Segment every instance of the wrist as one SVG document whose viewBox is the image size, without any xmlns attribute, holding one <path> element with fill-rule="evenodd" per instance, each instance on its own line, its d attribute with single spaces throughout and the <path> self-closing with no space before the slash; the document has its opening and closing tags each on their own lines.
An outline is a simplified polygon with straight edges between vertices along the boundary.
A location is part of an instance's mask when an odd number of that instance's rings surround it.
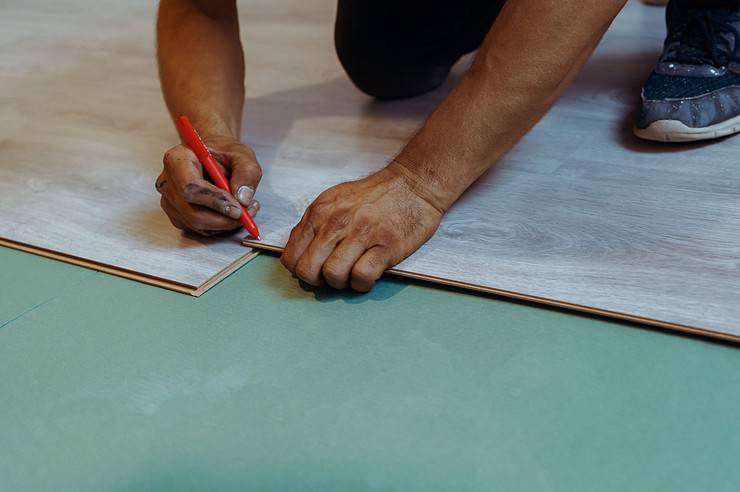
<svg viewBox="0 0 740 492">
<path fill-rule="evenodd" d="M 205 133 L 200 135 L 204 143 L 209 147 L 218 148 L 222 148 L 236 143 L 240 143 L 238 139 L 229 134 L 223 134 Z"/>
<path fill-rule="evenodd" d="M 449 190 L 447 186 L 435 179 L 430 172 L 421 170 L 424 169 L 406 157 L 398 156 L 386 166 L 386 169 L 401 178 L 412 192 L 421 198 L 442 214 L 446 213 L 449 208 L 456 200 L 460 193 L 454 193 Z"/>
<path fill-rule="evenodd" d="M 210 110 L 205 114 L 201 111 L 193 111 L 193 116 L 189 117 L 204 142 L 230 142 L 239 141 L 240 135 L 238 125 L 232 122 L 227 122 L 225 118 Z"/>
<path fill-rule="evenodd" d="M 446 212 L 470 185 L 495 161 L 499 154 L 494 143 L 501 140 L 489 136 L 490 119 L 482 108 L 487 106 L 479 93 L 480 87 L 476 81 L 468 79 L 460 83 L 436 109 L 421 128 L 389 166 L 398 169 L 412 184 L 413 189 L 439 210 Z"/>
</svg>

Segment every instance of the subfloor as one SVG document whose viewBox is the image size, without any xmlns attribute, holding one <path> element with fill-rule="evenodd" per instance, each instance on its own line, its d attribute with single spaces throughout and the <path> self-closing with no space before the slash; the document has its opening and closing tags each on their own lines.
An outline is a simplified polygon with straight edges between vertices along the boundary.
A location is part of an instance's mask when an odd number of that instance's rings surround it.
<svg viewBox="0 0 740 492">
<path fill-rule="evenodd" d="M 533 491 L 713 490 L 738 490 L 740 354 L 735 346 L 395 278 L 383 278 L 371 294 L 361 295 L 301 287 L 273 256 L 261 255 L 198 299 L 2 247 L 0 249 L 0 490 L 17 492 L 250 491 Z"/>
</svg>

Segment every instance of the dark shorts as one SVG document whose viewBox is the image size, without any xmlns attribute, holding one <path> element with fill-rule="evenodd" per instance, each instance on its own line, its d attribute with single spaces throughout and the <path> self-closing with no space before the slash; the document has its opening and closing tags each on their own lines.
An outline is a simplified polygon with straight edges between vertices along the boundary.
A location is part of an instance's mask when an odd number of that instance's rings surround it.
<svg viewBox="0 0 740 492">
<path fill-rule="evenodd" d="M 436 88 L 444 81 L 454 63 L 463 55 L 477 49 L 485 37 L 505 0 L 339 0 L 335 30 L 335 44 L 339 59 L 350 78 L 361 91 L 380 99 L 391 99 L 415 96 Z"/>
</svg>

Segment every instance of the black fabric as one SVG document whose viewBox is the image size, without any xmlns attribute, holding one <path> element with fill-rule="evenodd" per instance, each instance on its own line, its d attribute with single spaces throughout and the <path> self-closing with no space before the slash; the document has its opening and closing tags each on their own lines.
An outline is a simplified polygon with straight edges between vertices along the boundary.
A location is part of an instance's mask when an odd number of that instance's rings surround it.
<svg viewBox="0 0 740 492">
<path fill-rule="evenodd" d="M 669 0 L 666 10 L 666 22 L 670 39 L 671 33 L 690 20 L 691 17 L 698 11 L 716 9 L 735 9 L 740 7 L 740 0 Z"/>
<path fill-rule="evenodd" d="M 653 72 L 643 87 L 643 94 L 646 99 L 651 100 L 678 99 L 700 96 L 730 86 L 740 86 L 740 75 L 730 72 L 724 75 L 717 77 L 681 77 L 677 76 L 663 75 Z"/>
<path fill-rule="evenodd" d="M 678 8 L 717 8 L 715 7 L 733 8 L 740 5 L 740 0 L 670 0 L 668 4 Z"/>
<path fill-rule="evenodd" d="M 335 29 L 335 42 L 337 54 L 350 79 L 364 92 L 379 99 L 392 99 L 412 96 L 434 89 L 444 81 L 451 67 L 461 56 L 478 48 L 490 28 L 505 0 L 339 0 Z"/>
</svg>

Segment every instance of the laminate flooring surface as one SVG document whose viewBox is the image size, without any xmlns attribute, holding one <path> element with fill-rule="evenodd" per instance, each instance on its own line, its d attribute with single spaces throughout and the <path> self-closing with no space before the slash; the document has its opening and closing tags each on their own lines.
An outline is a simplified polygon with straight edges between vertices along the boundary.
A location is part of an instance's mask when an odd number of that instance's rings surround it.
<svg viewBox="0 0 740 492">
<path fill-rule="evenodd" d="M 740 337 L 740 138 L 729 138 L 705 144 L 667 145 L 640 141 L 630 133 L 641 86 L 660 53 L 664 35 L 663 10 L 629 1 L 574 84 L 540 123 L 488 173 L 472 186 L 445 217 L 437 233 L 428 243 L 392 270 L 396 273 L 684 330 L 728 338 Z M 287 14 L 244 18 L 248 76 L 244 139 L 253 145 L 266 173 L 256 195 L 264 206 L 258 220 L 263 236 L 261 242 L 249 244 L 280 250 L 307 205 L 326 187 L 372 173 L 392 158 L 459 77 L 471 59 L 463 59 L 452 78 L 441 90 L 415 99 L 378 104 L 356 90 L 343 73 L 332 51 L 332 12 L 292 17 Z"/>
<path fill-rule="evenodd" d="M 156 2 L 144 1 L 49 2 L 3 1 L 0 19 L 0 240 L 9 245 L 187 292 L 198 292 L 254 255 L 240 243 L 243 231 L 229 238 L 203 239 L 186 235 L 174 228 L 159 207 L 159 196 L 154 189 L 154 180 L 160 171 L 163 151 L 178 141 L 160 94 L 154 54 L 154 29 Z"/>
</svg>

